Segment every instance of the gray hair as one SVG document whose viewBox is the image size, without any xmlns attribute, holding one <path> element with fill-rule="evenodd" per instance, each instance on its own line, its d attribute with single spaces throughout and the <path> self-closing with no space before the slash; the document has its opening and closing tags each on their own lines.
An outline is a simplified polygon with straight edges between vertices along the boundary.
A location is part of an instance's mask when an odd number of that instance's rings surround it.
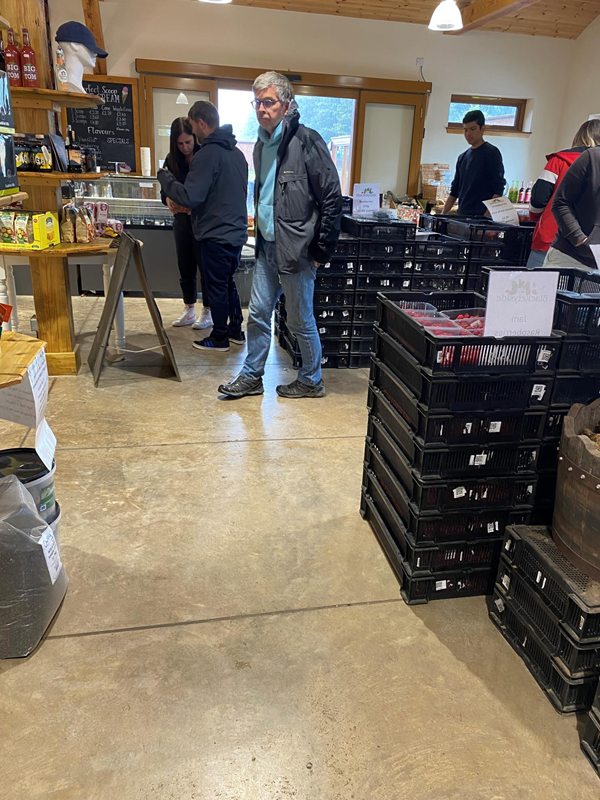
<svg viewBox="0 0 600 800">
<path fill-rule="evenodd" d="M 253 92 L 256 93 L 266 90 L 272 86 L 276 91 L 278 99 L 283 103 L 291 102 L 294 98 L 294 90 L 292 85 L 288 78 L 281 74 L 273 71 L 269 71 L 262 74 L 256 79 L 253 85 Z"/>
</svg>

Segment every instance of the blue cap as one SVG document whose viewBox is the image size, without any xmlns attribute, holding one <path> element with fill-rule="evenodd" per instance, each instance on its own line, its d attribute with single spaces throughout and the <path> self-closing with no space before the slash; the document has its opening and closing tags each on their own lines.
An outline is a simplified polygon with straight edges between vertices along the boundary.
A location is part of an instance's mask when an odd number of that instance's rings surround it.
<svg viewBox="0 0 600 800">
<path fill-rule="evenodd" d="M 57 42 L 69 42 L 81 44 L 85 46 L 99 58 L 106 58 L 109 53 L 99 48 L 91 31 L 84 25 L 76 21 L 69 21 L 61 25 L 57 30 L 55 40 Z"/>
</svg>

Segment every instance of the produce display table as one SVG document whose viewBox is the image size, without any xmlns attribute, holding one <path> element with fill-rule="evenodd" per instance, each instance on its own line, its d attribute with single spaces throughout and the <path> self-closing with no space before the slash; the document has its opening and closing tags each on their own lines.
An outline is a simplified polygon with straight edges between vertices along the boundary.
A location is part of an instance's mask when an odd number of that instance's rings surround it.
<svg viewBox="0 0 600 800">
<path fill-rule="evenodd" d="M 2 334 L 0 338 L 0 389 L 21 383 L 31 364 L 46 345 L 45 341 L 21 334 L 8 331 Z"/>
<path fill-rule="evenodd" d="M 0 246 L 0 271 L 12 274 L 12 260 L 25 258 L 29 261 L 39 335 L 47 344 L 47 362 L 50 375 L 77 375 L 81 362 L 79 347 L 75 340 L 73 316 L 68 271 L 68 259 L 78 257 L 107 256 L 106 273 L 110 276 L 110 263 L 117 250 L 109 250 L 113 240 L 101 238 L 89 244 L 61 244 L 43 251 L 36 251 L 4 248 Z M 15 299 L 11 297 L 11 304 L 15 304 Z"/>
</svg>

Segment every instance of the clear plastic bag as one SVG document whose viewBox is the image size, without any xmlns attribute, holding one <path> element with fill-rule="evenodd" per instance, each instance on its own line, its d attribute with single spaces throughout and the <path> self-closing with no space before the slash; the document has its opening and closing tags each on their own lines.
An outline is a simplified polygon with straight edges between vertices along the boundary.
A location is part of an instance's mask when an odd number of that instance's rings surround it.
<svg viewBox="0 0 600 800">
<path fill-rule="evenodd" d="M 68 584 L 68 578 L 60 557 L 58 522 L 49 524 L 40 517 L 30 494 L 14 475 L 0 480 L 0 658 L 14 658 L 28 656 L 39 643 L 64 598 Z"/>
</svg>

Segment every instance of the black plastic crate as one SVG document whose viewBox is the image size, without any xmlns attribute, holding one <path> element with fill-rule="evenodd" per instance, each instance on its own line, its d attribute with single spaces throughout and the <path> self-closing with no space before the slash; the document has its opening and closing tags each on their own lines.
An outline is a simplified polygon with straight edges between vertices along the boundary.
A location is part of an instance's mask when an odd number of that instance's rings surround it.
<svg viewBox="0 0 600 800">
<path fill-rule="evenodd" d="M 388 531 L 397 545 L 404 563 L 410 570 L 413 575 L 430 575 L 451 570 L 487 567 L 491 570 L 496 568 L 501 548 L 502 538 L 497 536 L 479 540 L 449 542 L 437 544 L 418 545 L 401 521 L 393 506 L 378 483 L 376 478 L 370 470 L 365 470 L 363 478 L 363 494 L 367 502 L 371 502 L 384 522 Z"/>
<path fill-rule="evenodd" d="M 487 568 L 444 572 L 430 577 L 414 577 L 403 560 L 398 548 L 376 508 L 362 494 L 361 514 L 369 523 L 390 565 L 401 585 L 401 594 L 406 604 L 425 604 L 431 600 L 490 594 L 493 588 L 493 571 Z"/>
<path fill-rule="evenodd" d="M 293 369 L 297 370 L 301 368 L 302 364 L 302 360 L 300 355 L 297 352 L 296 353 L 294 343 L 285 335 L 280 338 L 280 343 L 285 349 L 292 360 Z"/>
<path fill-rule="evenodd" d="M 393 259 L 395 260 L 376 258 L 361 258 L 358 262 L 358 273 L 364 275 L 405 275 L 409 280 L 413 270 L 413 259 Z"/>
<path fill-rule="evenodd" d="M 420 405 L 407 387 L 399 386 L 394 396 L 377 388 L 371 382 L 368 397 L 367 407 L 382 420 L 395 437 L 399 438 L 398 428 L 405 425 L 423 447 L 510 443 L 514 445 L 523 442 L 537 442 L 541 440 L 546 426 L 547 412 L 543 411 L 528 412 L 516 411 L 503 411 L 455 414 L 432 412 Z"/>
<path fill-rule="evenodd" d="M 362 291 L 356 291 L 354 297 L 355 307 L 358 308 L 364 307 L 365 308 L 377 308 L 378 294 L 383 290 L 373 289 L 374 290 Z M 390 290 L 397 294 L 398 294 L 398 290 Z M 408 280 L 410 280 L 409 276 Z"/>
<path fill-rule="evenodd" d="M 548 413 L 543 435 L 544 440 L 560 440 L 564 418 L 568 412 L 566 409 L 554 411 L 552 408 Z"/>
<path fill-rule="evenodd" d="M 558 463 L 559 440 L 555 440 L 541 444 L 537 468 L 539 473 L 548 472 L 557 473 Z"/>
<path fill-rule="evenodd" d="M 313 303 L 316 308 L 325 308 L 329 307 L 346 308 L 352 308 L 354 304 L 355 293 L 353 288 L 348 291 L 329 291 L 316 289 L 314 293 L 314 298 Z"/>
<path fill-rule="evenodd" d="M 411 283 L 411 276 L 386 274 L 387 275 L 365 274 L 360 274 L 356 276 L 357 294 L 364 292 L 376 292 L 396 291 L 409 288 Z"/>
<path fill-rule="evenodd" d="M 351 341 L 351 346 L 350 350 L 352 354 L 360 354 L 369 356 L 372 351 L 373 341 L 373 336 L 365 338 L 357 338 L 353 337 Z"/>
<path fill-rule="evenodd" d="M 506 337 L 500 340 L 494 337 L 464 336 L 462 329 L 448 336 L 436 336 L 406 312 L 428 314 L 420 308 L 422 302 L 411 300 L 409 295 L 404 299 L 393 297 L 381 297 L 377 331 L 384 337 L 393 337 L 415 356 L 418 362 L 435 373 L 456 373 L 465 372 L 491 374 L 553 372 L 558 362 L 562 339 L 558 336 L 529 338 L 517 337 Z M 484 302 L 480 295 L 474 301 Z"/>
<path fill-rule="evenodd" d="M 496 264 L 503 265 L 520 265 L 522 262 L 522 252 L 514 256 L 515 248 L 500 242 L 473 242 L 471 252 L 471 263 L 486 263 L 492 265 Z"/>
<path fill-rule="evenodd" d="M 414 248 L 415 260 L 423 259 L 437 261 L 468 261 L 470 257 L 472 244 L 470 241 L 465 241 L 442 235 L 435 234 L 426 239 L 417 239 Z"/>
<path fill-rule="evenodd" d="M 326 291 L 353 291 L 356 286 L 357 275 L 344 275 L 340 276 L 322 273 L 318 272 L 315 281 L 315 291 L 319 292 Z"/>
<path fill-rule="evenodd" d="M 556 329 L 569 334 L 578 334 L 600 336 L 600 294 L 591 295 L 566 292 L 558 292 L 556 303 L 556 313 L 554 325 Z M 598 278 L 597 292 L 600 292 L 600 272 Z"/>
<path fill-rule="evenodd" d="M 494 508 L 518 510 L 525 510 L 531 507 L 535 492 L 536 478 L 504 477 L 484 478 L 477 480 L 424 481 L 413 471 L 398 447 L 394 443 L 385 442 L 385 451 L 378 449 L 367 440 L 365 459 L 369 467 L 376 475 L 387 494 L 398 509 L 402 519 L 408 519 L 410 510 L 406 506 L 406 497 L 415 512 L 436 514 L 457 510 L 482 510 Z"/>
<path fill-rule="evenodd" d="M 450 478 L 477 478 L 490 476 L 535 473 L 540 449 L 540 444 L 515 445 L 511 443 L 497 444 L 453 445 L 447 448 L 439 445 L 426 447 L 412 432 L 407 424 L 396 418 L 393 430 L 386 427 L 384 421 L 372 410 L 368 426 L 368 437 L 377 448 L 385 452 L 385 443 L 391 441 L 398 445 L 411 467 L 424 481 Z"/>
<path fill-rule="evenodd" d="M 351 341 L 349 338 L 343 339 L 336 337 L 319 336 L 323 355 L 350 354 Z M 301 354 L 297 339 L 294 337 L 288 327 L 286 335 L 287 341 L 286 348 L 296 356 L 300 356 Z"/>
<path fill-rule="evenodd" d="M 539 474 L 534 506 L 536 510 L 545 509 L 550 509 L 553 513 L 555 499 L 557 476 L 556 472 L 547 471 Z M 543 521 L 536 521 L 534 524 L 542 525 L 547 523 Z"/>
<path fill-rule="evenodd" d="M 345 257 L 339 257 L 335 256 L 326 263 L 319 266 L 317 277 L 337 275 L 337 276 L 352 275 L 356 274 L 358 270 L 358 260 L 354 258 Z"/>
<path fill-rule="evenodd" d="M 581 748 L 600 778 L 600 718 L 591 710 L 581 741 Z"/>
<path fill-rule="evenodd" d="M 355 307 L 353 314 L 353 322 L 358 323 L 369 323 L 373 326 L 377 317 L 377 309 L 376 304 L 368 307 Z"/>
<path fill-rule="evenodd" d="M 399 240 L 401 241 L 360 241 L 360 260 L 367 258 L 386 259 L 414 259 L 415 241 Z"/>
<path fill-rule="evenodd" d="M 536 635 L 555 664 L 568 678 L 579 678 L 589 676 L 600 677 L 600 643 L 579 643 L 562 627 L 557 617 L 545 603 L 543 598 L 531 586 L 509 563 L 501 558 L 496 581 L 496 589 L 518 614 L 520 618 Z"/>
<path fill-rule="evenodd" d="M 583 573 L 562 555 L 549 535 L 549 531 L 546 527 L 511 526 L 506 532 L 503 548 L 503 555 L 519 575 L 524 577 L 537 592 L 560 621 L 564 629 L 579 643 L 600 643 L 600 584 Z"/>
<path fill-rule="evenodd" d="M 441 261 L 439 260 L 430 259 L 428 260 L 415 260 L 412 266 L 412 271 L 414 276 L 432 276 L 436 277 L 445 276 L 455 276 L 466 277 L 468 270 L 468 262 L 464 261 L 446 260 Z"/>
<path fill-rule="evenodd" d="M 553 363 L 559 347 L 553 343 L 551 347 L 535 342 L 524 345 L 522 350 L 518 344 L 505 345 L 508 349 L 505 353 L 495 341 L 487 350 L 475 336 L 475 344 L 428 342 L 429 349 L 424 356 L 428 363 L 422 364 L 398 341 L 383 331 L 376 324 L 373 351 L 378 359 L 384 363 L 411 388 L 423 403 L 431 404 L 423 396 L 424 385 L 429 381 L 435 386 L 441 378 L 454 375 L 461 376 L 470 376 L 474 392 L 483 397 L 485 393 L 479 388 L 498 371 L 509 386 L 519 370 L 507 370 L 508 374 L 499 367 L 485 371 L 479 362 L 500 359 L 504 357 L 538 364 L 544 362 L 542 353 L 547 352 L 553 353 L 549 361 Z M 529 403 L 548 406 L 554 375 L 535 374 L 536 382 L 531 388 Z M 498 403 L 495 398 L 485 395 L 487 402 L 482 408 L 506 408 L 507 404 L 501 402 L 505 393 L 500 391 Z M 435 369 L 430 370 L 427 364 L 442 359 Z M 519 408 L 520 402 L 509 403 L 508 408 Z M 477 363 L 468 363 L 471 358 Z M 467 406 L 467 410 L 478 407 Z"/>
<path fill-rule="evenodd" d="M 343 355 L 323 354 L 321 362 L 322 368 L 335 368 L 339 369 L 343 368 L 356 369 L 369 367 L 370 359 L 370 355 L 356 355 L 351 353 L 347 355 Z"/>
<path fill-rule="evenodd" d="M 368 339 L 372 340 L 374 335 L 374 324 L 371 322 L 362 322 L 354 323 L 353 321 L 352 328 L 352 337 L 358 339 Z"/>
<path fill-rule="evenodd" d="M 371 218 L 343 215 L 341 223 L 341 231 L 355 237 L 374 241 L 383 240 L 415 240 L 417 224 L 401 220 L 393 219 L 382 221 Z"/>
<path fill-rule="evenodd" d="M 496 591 L 492 600 L 490 611 L 490 618 L 523 661 L 558 713 L 570 713 L 586 711 L 590 708 L 599 679 L 594 676 L 576 679 L 568 678 L 556 665 L 546 651 L 542 643 L 533 630 L 526 625 L 512 606 Z"/>
<path fill-rule="evenodd" d="M 573 372 L 577 374 L 582 373 L 600 374 L 600 339 L 591 340 L 587 339 L 572 340 L 567 336 L 563 342 L 557 368 L 561 372 Z"/>
<path fill-rule="evenodd" d="M 585 374 L 575 378 L 574 376 L 558 374 L 555 379 L 552 393 L 551 402 L 552 407 L 570 407 L 575 404 L 580 403 L 584 405 L 590 404 L 600 397 L 600 374 L 595 375 L 591 374 Z"/>
<path fill-rule="evenodd" d="M 314 306 L 314 313 L 317 324 L 317 326 L 324 323 L 330 324 L 335 323 L 349 323 L 353 321 L 353 317 L 354 315 L 352 306 L 337 308 L 338 307 L 320 306 Z"/>
<path fill-rule="evenodd" d="M 342 232 L 337 242 L 335 251 L 334 258 L 338 258 L 340 256 L 357 257 L 359 252 L 359 244 L 358 240 Z"/>
<path fill-rule="evenodd" d="M 506 225 L 499 224 L 485 218 L 447 217 L 445 234 L 458 238 L 491 245 L 504 245 L 504 256 L 512 261 L 522 259 L 525 253 L 530 249 L 533 229 L 524 226 Z"/>
<path fill-rule="evenodd" d="M 322 342 L 325 339 L 350 340 L 352 336 L 353 326 L 351 320 L 345 323 L 329 322 L 322 322 L 317 319 L 317 329 Z"/>
<path fill-rule="evenodd" d="M 411 283 L 411 290 L 414 292 L 455 292 L 459 291 L 470 292 L 474 292 L 478 287 L 479 280 L 457 275 L 420 275 L 414 274 Z"/>
<path fill-rule="evenodd" d="M 401 387 L 408 388 L 420 403 L 430 411 L 483 411 L 509 409 L 533 410 L 548 407 L 554 379 L 550 376 L 514 376 L 508 377 L 478 376 L 477 380 L 466 376 L 442 378 L 434 377 L 420 366 L 412 356 L 400 345 L 394 342 L 383 349 L 374 341 L 374 357 L 371 367 L 371 381 L 387 395 L 395 399 L 401 397 Z M 384 356 L 385 363 L 378 356 Z"/>
</svg>

